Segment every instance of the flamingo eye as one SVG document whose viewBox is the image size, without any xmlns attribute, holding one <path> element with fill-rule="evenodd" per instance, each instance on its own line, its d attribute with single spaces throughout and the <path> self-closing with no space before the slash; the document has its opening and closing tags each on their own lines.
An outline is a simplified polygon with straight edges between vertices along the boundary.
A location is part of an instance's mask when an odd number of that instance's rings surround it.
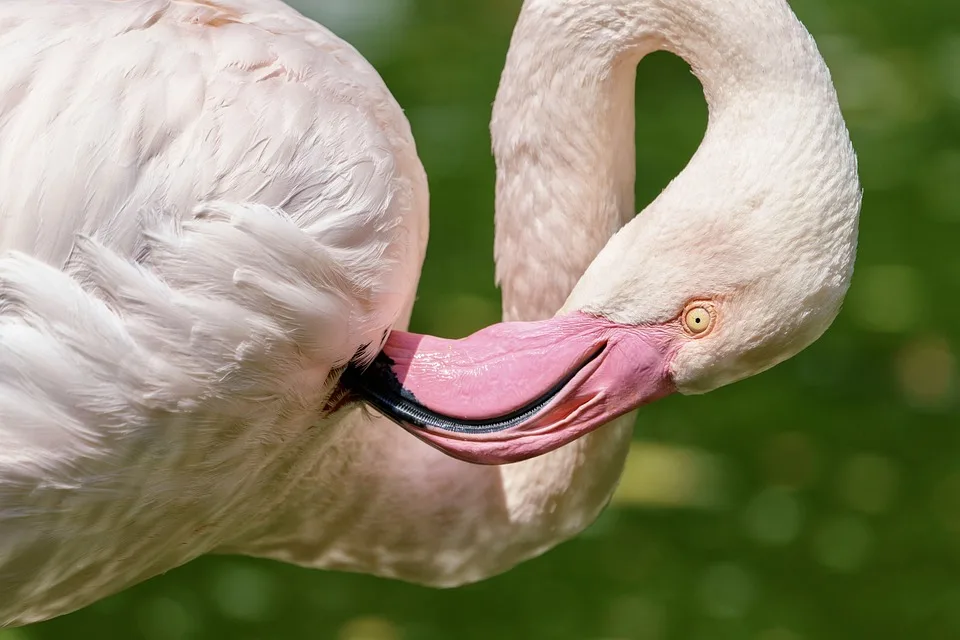
<svg viewBox="0 0 960 640">
<path fill-rule="evenodd" d="M 687 332 L 695 336 L 702 336 L 711 328 L 715 320 L 715 311 L 712 306 L 704 303 L 694 303 L 686 308 L 682 316 L 684 328 Z"/>
</svg>

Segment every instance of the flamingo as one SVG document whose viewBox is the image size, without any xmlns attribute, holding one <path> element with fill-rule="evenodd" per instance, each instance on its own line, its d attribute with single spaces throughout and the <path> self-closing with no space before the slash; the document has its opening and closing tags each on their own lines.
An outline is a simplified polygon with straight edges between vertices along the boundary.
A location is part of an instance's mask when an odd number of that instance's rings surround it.
<svg viewBox="0 0 960 640">
<path fill-rule="evenodd" d="M 812 39 L 784 0 L 524 0 L 493 108 L 491 131 L 497 168 L 495 257 L 505 321 L 458 341 L 406 333 L 428 236 L 428 187 L 407 120 L 377 73 L 351 46 L 278 0 L 6 0 L 0 8 L 0 376 L 0 626 L 21 625 L 64 614 L 207 553 L 247 554 L 315 568 L 361 572 L 443 588 L 472 582 L 507 570 L 582 531 L 605 506 L 620 476 L 637 407 L 672 393 L 704 393 L 768 369 L 815 342 L 836 317 L 853 274 L 861 196 L 855 156 L 827 68 Z M 686 59 L 701 82 L 710 113 L 705 137 L 687 166 L 638 217 L 633 215 L 635 65 L 657 49 Z"/>
</svg>

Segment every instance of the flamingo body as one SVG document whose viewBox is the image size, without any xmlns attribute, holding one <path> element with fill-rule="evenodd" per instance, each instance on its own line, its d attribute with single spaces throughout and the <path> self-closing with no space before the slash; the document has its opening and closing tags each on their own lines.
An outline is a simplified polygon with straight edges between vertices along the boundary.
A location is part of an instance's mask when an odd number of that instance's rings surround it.
<svg viewBox="0 0 960 640">
<path fill-rule="evenodd" d="M 364 350 L 373 355 L 394 323 L 406 323 L 422 259 L 427 233 L 427 187 L 406 120 L 377 74 L 351 47 L 279 2 L 57 1 L 16 0 L 0 4 L 0 317 L 0 623 L 23 622 L 69 610 L 203 553 L 256 523 L 320 455 L 318 448 L 335 436 L 335 422 L 323 422 L 324 438 L 310 435 L 333 382 L 331 372 Z"/>
<path fill-rule="evenodd" d="M 425 252 L 428 208 L 426 180 L 404 115 L 374 70 L 349 46 L 277 0 L 9 0 L 0 3 L 0 368 L 0 626 L 23 624 L 63 614 L 209 552 L 249 554 L 319 568 L 355 571 L 443 587 L 477 581 L 508 569 L 581 532 L 610 501 L 628 449 L 634 410 L 671 393 L 702 393 L 758 373 L 800 352 L 824 333 L 840 309 L 853 271 L 860 205 L 856 160 L 826 64 L 785 0 L 525 0 L 511 41 L 490 124 L 497 166 L 495 255 L 506 320 L 459 341 L 405 333 Z M 634 65 L 659 48 L 683 56 L 702 82 L 710 114 L 704 141 L 685 169 L 640 215 L 634 215 Z"/>
</svg>

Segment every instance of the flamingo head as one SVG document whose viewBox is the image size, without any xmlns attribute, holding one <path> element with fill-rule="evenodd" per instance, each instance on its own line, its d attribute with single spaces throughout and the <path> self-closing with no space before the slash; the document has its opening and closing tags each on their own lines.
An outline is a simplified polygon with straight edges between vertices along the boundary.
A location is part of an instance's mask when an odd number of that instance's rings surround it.
<svg viewBox="0 0 960 640">
<path fill-rule="evenodd" d="M 343 382 L 371 405 L 421 439 L 455 457 L 474 463 L 497 464 L 519 461 L 546 453 L 594 430 L 617 417 L 673 393 L 702 393 L 760 372 L 796 354 L 821 336 L 838 312 L 851 274 L 852 252 L 840 253 L 832 270 L 796 259 L 769 263 L 746 261 L 759 275 L 728 285 L 724 274 L 715 284 L 689 287 L 686 295 L 634 279 L 626 265 L 603 264 L 606 258 L 602 253 L 574 291 L 564 311 L 547 321 L 498 323 L 457 341 L 395 330 L 369 368 L 349 367 Z M 633 301 L 642 301 L 660 314 L 632 317 L 642 310 Z M 696 280 L 692 274 L 674 278 Z M 678 260 L 670 269 L 682 270 Z"/>
</svg>

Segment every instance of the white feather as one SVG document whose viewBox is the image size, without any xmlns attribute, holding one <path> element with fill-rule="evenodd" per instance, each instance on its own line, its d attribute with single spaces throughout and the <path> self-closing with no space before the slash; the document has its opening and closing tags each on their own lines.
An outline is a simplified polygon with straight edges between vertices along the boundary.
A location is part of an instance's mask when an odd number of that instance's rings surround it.
<svg viewBox="0 0 960 640">
<path fill-rule="evenodd" d="M 371 358 L 413 297 L 426 237 L 426 183 L 405 119 L 375 72 L 348 46 L 277 1 L 234 3 L 83 0 L 11 0 L 0 4 L 0 177 L 0 532 L 0 625 L 30 621 L 67 611 L 203 553 L 268 510 L 262 487 L 295 482 L 277 473 L 276 459 L 318 421 L 338 369 L 361 351 Z"/>
<path fill-rule="evenodd" d="M 321 417 L 337 367 L 359 352 L 371 357 L 389 328 L 406 326 L 427 238 L 427 187 L 407 122 L 375 71 L 348 45 L 276 0 L 6 0 L 0 6 L 0 364 L 0 626 L 31 622 L 67 612 L 210 551 L 252 554 L 314 567 L 359 571 L 438 586 L 463 584 L 499 573 L 582 531 L 609 501 L 627 453 L 632 414 L 541 458 L 497 468 L 458 463 L 362 409 Z M 717 295 L 724 323 L 676 360 L 674 374 L 687 391 L 703 390 L 761 370 L 808 344 L 830 323 L 850 279 L 859 207 L 855 160 L 824 62 L 784 0 L 525 0 L 494 106 L 492 130 L 497 167 L 497 270 L 507 319 L 547 318 L 565 304 L 635 323 L 663 320 L 692 295 Z M 687 58 L 704 85 L 710 109 L 709 134 L 690 165 L 648 210 L 617 233 L 634 216 L 634 65 L 658 47 Z"/>
</svg>

